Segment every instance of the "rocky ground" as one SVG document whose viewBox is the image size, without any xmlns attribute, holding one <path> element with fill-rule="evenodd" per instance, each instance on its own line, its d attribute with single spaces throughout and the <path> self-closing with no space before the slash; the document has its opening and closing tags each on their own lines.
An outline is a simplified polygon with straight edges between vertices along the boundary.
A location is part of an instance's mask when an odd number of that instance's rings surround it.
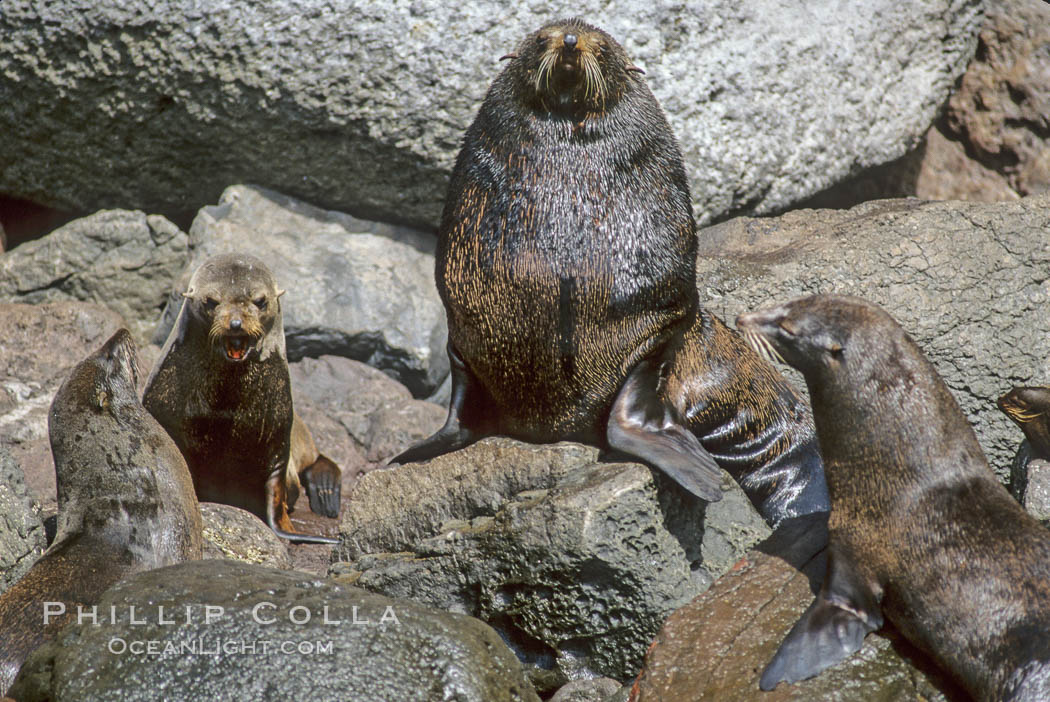
<svg viewBox="0 0 1050 702">
<path fill-rule="evenodd" d="M 772 534 L 730 479 L 719 503 L 700 504 L 644 465 L 608 461 L 595 449 L 570 442 L 541 447 L 495 437 L 426 464 L 386 467 L 389 457 L 442 425 L 448 395 L 445 318 L 433 284 L 434 227 L 451 158 L 500 55 L 547 14 L 537 3 L 499 11 L 481 5 L 296 11 L 277 3 L 246 13 L 232 0 L 202 14 L 162 5 L 150 22 L 117 3 L 97 2 L 80 14 L 54 6 L 42 23 L 38 4 L 7 3 L 0 14 L 0 163 L 0 223 L 10 231 L 0 254 L 0 591 L 26 571 L 54 533 L 55 482 L 47 435 L 47 406 L 71 367 L 124 325 L 138 338 L 144 379 L 170 326 L 189 273 L 209 254 L 242 249 L 266 259 L 281 287 L 295 405 L 319 444 L 345 471 L 340 519 L 318 517 L 303 500 L 291 517 L 297 530 L 339 536 L 339 546 L 287 544 L 251 515 L 222 505 L 203 504 L 207 560 L 132 577 L 106 594 L 105 606 L 167 606 L 189 613 L 178 626 L 117 621 L 76 627 L 32 656 L 18 692 L 25 699 L 231 698 L 233 688 L 259 698 L 305 692 L 310 699 L 605 700 L 962 700 L 958 690 L 890 628 L 869 637 L 859 655 L 813 680 L 758 695 L 757 674 L 813 595 L 823 567 L 820 519 L 794 521 Z M 848 19 L 765 5 L 711 7 L 686 15 L 658 4 L 607 18 L 596 5 L 573 8 L 616 33 L 640 63 L 683 143 L 701 229 L 697 266 L 701 301 L 726 320 L 766 302 L 819 291 L 861 295 L 886 307 L 923 347 L 958 399 L 1002 481 L 1029 485 L 1024 505 L 1045 520 L 1050 513 L 1045 465 L 1010 476 L 1021 432 L 995 409 L 995 399 L 1013 385 L 1050 383 L 1050 346 L 1044 313 L 1050 296 L 1050 9 L 1043 3 L 932 0 L 907 7 L 872 5 Z M 287 655 L 123 656 L 105 652 L 113 639 L 151 639 L 178 646 L 212 635 L 234 640 L 285 639 L 316 648 Z M 251 609 L 262 602 L 279 622 L 260 626 Z M 207 607 L 223 607 L 227 618 L 201 623 Z M 308 625 L 288 620 L 291 611 L 312 616 Z M 774 36 L 758 49 L 744 37 Z"/>
</svg>

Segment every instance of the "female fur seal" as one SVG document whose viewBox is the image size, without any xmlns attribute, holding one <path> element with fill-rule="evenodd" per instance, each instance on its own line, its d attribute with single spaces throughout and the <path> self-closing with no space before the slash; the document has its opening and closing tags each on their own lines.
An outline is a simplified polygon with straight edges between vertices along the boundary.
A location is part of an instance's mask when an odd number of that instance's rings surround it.
<svg viewBox="0 0 1050 702">
<path fill-rule="evenodd" d="M 789 633 L 760 679 L 762 690 L 813 676 L 859 649 L 866 634 L 882 625 L 884 614 L 912 643 L 928 653 L 977 700 L 1050 700 L 1050 533 L 1025 512 L 995 479 L 971 427 L 950 392 L 916 345 L 891 317 L 871 303 L 851 297 L 814 296 L 738 317 L 737 325 L 757 347 L 772 351 L 806 376 L 832 503 L 827 574 L 816 600 Z"/>
<path fill-rule="evenodd" d="M 174 442 L 138 401 L 136 353 L 129 331 L 121 329 L 97 351 L 75 367 L 54 398 L 49 415 L 49 435 L 56 468 L 58 523 L 54 542 L 26 574 L 0 597 L 0 695 L 9 688 L 27 654 L 54 635 L 76 614 L 77 606 L 92 606 L 107 588 L 131 573 L 201 558 L 202 540 L 201 514 L 186 464 Z"/>
<path fill-rule="evenodd" d="M 338 516 L 341 471 L 329 460 L 314 462 L 297 474 L 292 444 L 294 416 L 279 297 L 285 292 L 278 289 L 271 272 L 259 258 L 245 254 L 224 254 L 209 258 L 193 273 L 178 317 L 144 391 L 143 404 L 166 429 L 186 458 L 199 500 L 240 506 L 262 518 L 278 535 L 292 540 L 319 543 L 338 543 L 336 538 L 294 533 L 288 514 L 298 493 L 299 475 L 304 476 L 312 510 L 328 517 Z"/>
<path fill-rule="evenodd" d="M 654 464 L 693 494 L 707 500 L 720 499 L 721 465 L 739 479 L 767 520 L 776 523 L 789 516 L 828 509 L 812 425 L 805 405 L 778 374 L 708 312 L 699 313 L 695 269 L 696 238 L 689 191 L 679 147 L 660 107 L 620 45 L 604 31 L 574 18 L 550 23 L 526 37 L 492 85 L 465 139 L 453 171 L 439 233 L 435 279 L 448 315 L 452 391 L 448 420 L 441 430 L 391 460 L 402 463 L 429 459 L 497 433 L 537 443 L 574 440 L 620 450 Z"/>
</svg>

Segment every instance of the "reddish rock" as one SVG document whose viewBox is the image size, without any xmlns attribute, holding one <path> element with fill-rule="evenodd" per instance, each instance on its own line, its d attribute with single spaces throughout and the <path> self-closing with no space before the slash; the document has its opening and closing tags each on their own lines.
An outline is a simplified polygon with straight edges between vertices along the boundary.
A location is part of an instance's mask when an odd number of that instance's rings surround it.
<svg viewBox="0 0 1050 702">
<path fill-rule="evenodd" d="M 94 351 L 118 329 L 126 325 L 118 314 L 93 303 L 75 302 L 60 302 L 38 305 L 0 303 L 0 393 L 0 439 L 25 473 L 26 483 L 45 513 L 56 509 L 54 469 L 48 438 L 47 415 L 53 396 L 74 365 Z"/>
<path fill-rule="evenodd" d="M 820 519 L 808 518 L 785 526 L 753 550 L 708 590 L 670 616 L 650 648 L 643 670 L 632 689 L 631 702 L 657 702 L 661 700 L 711 700 L 719 702 L 810 702 L 816 700 L 831 702 L 957 701 L 966 699 L 934 669 L 931 663 L 894 632 L 886 630 L 869 636 L 860 652 L 813 679 L 790 685 L 782 683 L 775 691 L 763 692 L 758 689 L 758 677 L 788 631 L 812 600 L 825 565 L 824 551 L 820 549 L 826 530 Z"/>
<path fill-rule="evenodd" d="M 929 177 L 937 167 L 936 161 L 949 160 L 955 162 L 956 170 L 940 169 L 941 182 L 933 186 L 930 178 L 920 180 L 917 196 L 932 199 L 1011 199 L 1050 190 L 1050 4 L 1036 0 L 994 0 L 989 3 L 985 25 L 980 34 L 977 52 L 954 95 L 950 98 L 941 124 L 942 136 L 932 131 L 928 138 Z M 965 152 L 966 158 L 947 156 L 948 148 Z"/>
</svg>

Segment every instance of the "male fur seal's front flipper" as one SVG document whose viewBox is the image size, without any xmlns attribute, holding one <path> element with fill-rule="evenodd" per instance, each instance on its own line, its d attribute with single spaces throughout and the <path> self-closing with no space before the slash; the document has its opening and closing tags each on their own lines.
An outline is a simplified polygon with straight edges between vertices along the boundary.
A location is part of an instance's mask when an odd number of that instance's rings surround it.
<svg viewBox="0 0 1050 702">
<path fill-rule="evenodd" d="M 339 513 L 341 494 L 341 469 L 330 459 L 320 453 L 315 462 L 301 471 L 300 476 L 304 481 L 311 509 L 314 513 L 331 518 L 337 518 Z"/>
<path fill-rule="evenodd" d="M 479 425 L 483 414 L 479 411 L 487 395 L 456 350 L 449 344 L 447 348 L 450 365 L 450 399 L 448 416 L 443 427 L 434 434 L 418 442 L 390 460 L 389 463 L 404 464 L 427 460 L 465 447 L 496 432 L 492 431 L 486 432 L 476 426 L 472 428 L 467 425 Z"/>
<path fill-rule="evenodd" d="M 768 691 L 774 689 L 780 681 L 791 683 L 810 678 L 850 656 L 861 648 L 866 635 L 882 626 L 883 620 L 877 599 L 850 568 L 840 565 L 843 560 L 834 558 L 833 548 L 829 547 L 829 563 L 824 583 L 818 596 L 792 628 L 763 672 L 759 684 L 760 689 Z"/>
<path fill-rule="evenodd" d="M 689 492 L 709 502 L 722 500 L 722 472 L 713 456 L 702 446 L 696 436 L 674 419 L 670 410 L 658 396 L 659 376 L 659 361 L 644 358 L 631 372 L 613 403 L 607 427 L 607 438 L 611 447 L 638 457 L 654 465 Z"/>
</svg>

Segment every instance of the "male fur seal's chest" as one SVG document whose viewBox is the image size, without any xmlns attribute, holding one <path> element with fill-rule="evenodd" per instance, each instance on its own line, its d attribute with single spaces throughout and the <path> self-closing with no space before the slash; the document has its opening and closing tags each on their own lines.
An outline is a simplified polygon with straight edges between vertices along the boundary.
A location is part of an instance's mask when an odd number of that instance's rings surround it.
<svg viewBox="0 0 1050 702">
<path fill-rule="evenodd" d="M 651 193 L 631 156 L 611 150 L 598 142 L 574 138 L 569 131 L 552 135 L 547 124 L 535 138 L 484 159 L 478 154 L 455 187 L 459 197 L 449 202 L 438 253 L 437 282 L 448 313 L 451 343 L 507 414 L 517 433 L 533 438 L 591 432 L 632 366 L 692 316 L 696 301 L 691 258 L 693 231 L 687 198 L 676 208 L 668 205 L 665 191 Z"/>
</svg>

